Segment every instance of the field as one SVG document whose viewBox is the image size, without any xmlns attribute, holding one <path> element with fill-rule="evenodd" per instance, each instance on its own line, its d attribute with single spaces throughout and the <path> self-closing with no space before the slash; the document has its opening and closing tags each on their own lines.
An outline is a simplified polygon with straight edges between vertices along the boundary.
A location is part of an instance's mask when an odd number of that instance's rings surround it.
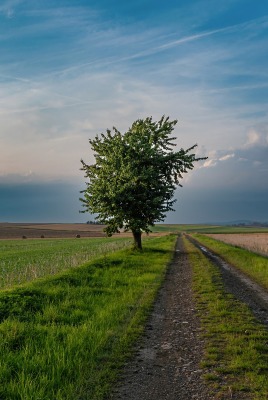
<svg viewBox="0 0 268 400">
<path fill-rule="evenodd" d="M 130 245 L 131 241 L 130 238 L 117 237 L 113 238 L 107 238 L 53 239 L 10 240 L 0 240 L 0 289 L 6 288 L 49 275 L 52 275 L 66 269 L 76 267 L 93 259 Z"/>
<path fill-rule="evenodd" d="M 83 224 L 0 224 L 2 238 L 0 245 L 0 400 L 46 399 L 71 400 L 78 398 L 100 400 L 106 398 L 135 342 L 143 330 L 145 322 L 165 273 L 168 263 L 172 258 L 176 236 L 168 233 L 187 232 L 268 289 L 267 233 L 249 233 L 249 228 L 243 228 L 243 234 L 203 234 L 208 231 L 227 231 L 227 227 L 196 225 L 155 225 L 153 234 L 143 237 L 144 252 L 131 251 L 131 234 L 122 234 L 109 238 L 103 237 L 103 226 Z M 225 293 L 217 269 L 185 240 L 187 253 L 194 272 L 194 291 L 206 338 L 206 346 L 201 368 L 210 369 L 205 378 L 209 384 L 217 384 L 217 390 L 228 390 L 232 387 L 237 392 L 256 393 L 255 399 L 262 399 L 267 386 L 265 375 L 267 371 L 267 332 L 255 321 L 247 307 Z M 235 231 L 234 227 L 228 227 L 230 233 Z M 264 257 L 256 252 L 266 253 Z M 251 251 L 236 246 L 244 246 Z"/>
<path fill-rule="evenodd" d="M 103 227 L 102 225 L 88 224 L 65 224 L 67 223 L 59 224 L 55 224 L 51 223 L 43 224 L 17 223 L 0 223 L 0 239 L 20 239 L 24 236 L 27 238 L 40 238 L 42 235 L 45 238 L 75 238 L 77 234 L 83 237 L 104 237 Z"/>
<path fill-rule="evenodd" d="M 239 233 L 268 233 L 268 227 L 244 226 L 225 226 L 219 225 L 197 224 L 156 224 L 152 229 L 153 232 L 163 232 L 167 233 L 170 232 L 177 233 L 181 232 L 194 233 L 196 232 L 201 233 L 221 234 L 226 233 L 224 234 Z"/>
<path fill-rule="evenodd" d="M 268 256 L 268 233 L 248 233 L 246 234 L 208 234 L 208 236 L 221 241 L 232 245 L 241 247 L 260 254 Z"/>
<path fill-rule="evenodd" d="M 185 224 L 156 224 L 155 226 L 151 228 L 153 232 L 163 232 L 167 233 L 170 232 L 174 233 L 185 232 L 193 232 L 213 229 L 218 227 L 213 225 L 209 225 Z"/>
<path fill-rule="evenodd" d="M 27 223 L 0 223 L 0 239 L 20 239 L 24 237 L 28 239 L 37 238 L 74 238 L 79 234 L 81 238 L 106 237 L 103 231 L 104 225 L 75 223 L 70 224 L 64 223 L 45 223 L 47 224 L 37 223 L 33 224 Z M 152 228 L 152 236 L 161 234 L 185 232 L 216 233 L 261 233 L 268 232 L 268 228 L 221 226 L 215 225 L 193 224 L 157 224 Z M 119 236 L 131 236 L 131 233 L 125 233 L 121 232 Z"/>
</svg>

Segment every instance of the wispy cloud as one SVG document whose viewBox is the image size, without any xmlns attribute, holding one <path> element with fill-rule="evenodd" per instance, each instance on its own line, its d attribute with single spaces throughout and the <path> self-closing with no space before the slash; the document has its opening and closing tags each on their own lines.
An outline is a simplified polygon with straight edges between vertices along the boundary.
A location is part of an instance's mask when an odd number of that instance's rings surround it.
<svg viewBox="0 0 268 400">
<path fill-rule="evenodd" d="M 184 36 L 175 40 L 164 41 L 160 34 L 160 40 L 159 39 L 157 34 L 154 38 L 154 43 L 153 41 L 148 49 L 146 41 L 144 44 L 144 33 L 143 36 L 143 42 L 133 41 L 133 36 L 131 35 L 128 41 L 127 36 L 124 36 L 124 43 L 128 54 L 132 47 L 133 49 L 133 53 L 119 57 L 116 55 L 98 59 L 74 65 L 68 68 L 56 72 L 56 74 L 65 74 L 80 69 L 91 66 L 98 67 L 107 67 L 114 64 L 119 64 L 138 59 L 155 55 L 178 47 L 193 42 L 197 42 L 203 39 L 219 34 L 239 32 L 243 30 L 262 29 L 268 24 L 268 17 L 248 21 L 244 23 L 228 26 L 218 29 L 200 32 L 193 35 Z M 118 45 L 118 41 L 122 46 L 122 42 L 120 37 L 120 33 L 117 29 L 115 32 L 111 32 L 113 39 L 113 45 Z M 138 42 L 142 48 L 146 44 L 146 49 L 137 52 L 135 46 L 133 48 L 133 44 Z M 112 39 L 109 37 L 108 41 Z M 160 41 L 162 43 L 156 44 Z M 130 43 L 131 47 L 128 47 Z M 242 88 L 241 86 L 236 88 Z M 227 90 L 226 88 L 221 90 Z"/>
<path fill-rule="evenodd" d="M 25 0 L 6 0 L 5 2 L 4 0 L 0 6 L 0 15 L 1 13 L 4 15 L 8 18 L 12 18 L 14 16 L 16 7 L 21 4 L 25 2 Z"/>
<path fill-rule="evenodd" d="M 25 170 L 36 171 L 33 167 L 35 157 L 31 156 L 29 162 L 26 149 L 28 145 L 32 152 L 38 154 L 41 142 L 46 150 L 53 149 L 59 151 L 64 144 L 53 141 L 53 137 L 66 138 L 66 148 L 74 169 L 79 156 L 79 147 L 83 149 L 88 137 L 113 125 L 122 130 L 127 129 L 134 119 L 149 115 L 156 118 L 165 113 L 181 120 L 177 130 L 178 145 L 189 146 L 197 141 L 208 153 L 213 149 L 225 149 L 231 141 L 235 149 L 243 143 L 245 133 L 254 128 L 254 113 L 263 112 L 263 121 L 267 118 L 265 114 L 266 104 L 253 104 L 239 93 L 267 87 L 267 82 L 263 78 L 260 82 L 234 79 L 237 74 L 237 66 L 243 62 L 252 35 L 267 28 L 267 16 L 236 24 L 222 23 L 218 29 L 207 29 L 196 24 L 192 30 L 171 31 L 162 26 L 158 28 L 141 26 L 139 33 L 132 26 L 111 24 L 103 20 L 101 12 L 86 7 L 40 7 L 33 2 L 31 8 L 24 8 L 23 13 L 31 22 L 27 25 L 18 27 L 14 34 L 17 38 L 22 34 L 25 40 L 30 37 L 40 36 L 43 45 L 39 50 L 38 43 L 28 49 L 25 57 L 12 54 L 14 60 L 2 64 L 0 72 L 1 103 L 0 120 L 2 129 L 7 135 L 3 143 L 2 151 L 14 159 L 13 171 L 19 170 L 19 164 L 25 164 Z M 27 132 L 24 153 L 14 149 L 17 138 L 16 131 Z M 218 158 L 209 159 L 206 166 L 231 161 L 232 150 L 227 153 L 218 154 Z M 58 165 L 56 157 L 51 159 L 48 169 L 64 173 L 64 155 L 62 155 L 62 166 Z M 5 7 L 14 7 L 21 2 L 6 2 Z M 248 76 L 254 68 L 254 59 L 247 70 Z M 89 119 L 91 124 L 86 131 L 83 127 Z M 53 41 L 46 41 L 48 33 L 54 37 Z M 264 64 L 260 75 L 265 76 L 266 69 Z M 10 45 L 4 51 L 10 56 Z M 17 125 L 12 122 L 13 118 L 18 120 Z M 42 173 L 43 165 L 36 172 Z M 71 154 L 71 147 L 77 149 Z"/>
</svg>

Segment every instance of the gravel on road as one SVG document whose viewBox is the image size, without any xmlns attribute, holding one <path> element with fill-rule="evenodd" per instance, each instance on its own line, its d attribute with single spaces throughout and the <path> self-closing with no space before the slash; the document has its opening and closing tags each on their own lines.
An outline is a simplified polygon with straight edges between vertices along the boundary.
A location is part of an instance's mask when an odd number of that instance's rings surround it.
<svg viewBox="0 0 268 400">
<path fill-rule="evenodd" d="M 204 341 L 199 320 L 192 293 L 192 273 L 182 243 L 183 239 L 179 238 L 176 245 L 175 256 L 167 271 L 165 281 L 160 290 L 151 315 L 148 321 L 143 337 L 139 342 L 134 356 L 125 367 L 118 385 L 111 398 L 115 400 L 123 399 L 130 400 L 188 400 L 192 399 L 203 400 L 210 400 L 216 398 L 202 378 L 203 371 L 199 365 L 204 350 Z"/>
</svg>

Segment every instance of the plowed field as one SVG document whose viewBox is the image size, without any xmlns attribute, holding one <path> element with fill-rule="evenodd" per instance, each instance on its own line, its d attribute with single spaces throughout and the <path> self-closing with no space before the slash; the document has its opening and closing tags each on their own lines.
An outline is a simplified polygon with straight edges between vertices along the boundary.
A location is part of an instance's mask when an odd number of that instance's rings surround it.
<svg viewBox="0 0 268 400">
<path fill-rule="evenodd" d="M 103 231 L 104 225 L 86 224 L 65 224 L 67 223 L 57 224 L 52 223 L 42 224 L 18 223 L 0 223 L 0 239 L 19 239 L 24 236 L 27 238 L 40 238 L 42 235 L 45 238 L 75 238 L 77 234 L 83 237 L 101 237 L 105 236 Z"/>
</svg>

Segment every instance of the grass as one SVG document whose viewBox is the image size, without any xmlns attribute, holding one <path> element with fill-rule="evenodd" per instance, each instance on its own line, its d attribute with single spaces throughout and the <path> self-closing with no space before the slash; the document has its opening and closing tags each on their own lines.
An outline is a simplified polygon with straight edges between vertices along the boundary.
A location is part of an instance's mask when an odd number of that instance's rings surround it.
<svg viewBox="0 0 268 400">
<path fill-rule="evenodd" d="M 57 273 L 65 269 L 76 266 L 99 256 L 130 245 L 130 239 L 112 238 L 97 238 L 81 239 L 50 239 L 14 240 L 4 240 L 0 241 L 0 289 L 11 287 L 15 285 L 34 280 L 34 279 Z"/>
<path fill-rule="evenodd" d="M 208 236 L 231 245 L 240 247 L 265 256 L 268 256 L 268 233 L 256 233 L 238 234 L 234 234 L 208 234 Z"/>
<path fill-rule="evenodd" d="M 267 378 L 268 370 L 268 330 L 256 321 L 246 305 L 237 300 L 231 295 L 225 292 L 218 268 L 213 265 L 201 252 L 185 239 L 185 246 L 194 270 L 193 285 L 199 312 L 206 339 L 205 352 L 202 365 L 208 372 L 203 377 L 217 390 L 219 398 L 232 398 L 233 394 L 248 399 L 263 400 L 268 398 L 268 382 Z"/>
<path fill-rule="evenodd" d="M 100 400 L 107 396 L 123 362 L 131 352 L 132 345 L 142 331 L 147 316 L 172 255 L 176 238 L 174 235 L 144 241 L 144 252 L 134 252 L 128 249 L 118 251 L 48 278 L 44 278 L 7 290 L 0 291 L 0 400 L 22 399 L 93 400 Z"/>
<path fill-rule="evenodd" d="M 207 225 L 205 224 L 157 224 L 150 229 L 154 232 L 171 232 L 175 233 L 184 232 L 195 233 L 193 232 L 208 233 L 263 233 L 268 232 L 268 228 L 262 227 L 249 227 L 227 226 Z"/>
<path fill-rule="evenodd" d="M 224 243 L 203 235 L 195 234 L 191 235 L 201 243 L 216 253 L 220 256 L 227 262 L 233 265 L 240 270 L 245 273 L 255 281 L 268 290 L 268 258 L 264 256 L 251 252 L 251 251 L 234 246 Z"/>
<path fill-rule="evenodd" d="M 174 233 L 185 232 L 193 232 L 205 229 L 208 229 L 212 226 L 208 225 L 202 225 L 184 224 L 157 224 L 153 227 L 151 227 L 151 230 L 154 232 L 170 232 Z"/>
<path fill-rule="evenodd" d="M 268 232 L 268 228 L 266 227 L 253 227 L 255 226 L 249 227 L 229 226 L 199 226 L 201 227 L 194 230 L 193 229 L 190 231 L 194 232 L 194 231 L 202 233 L 230 233 L 264 233 Z M 190 230 L 185 230 L 188 231 Z"/>
</svg>

